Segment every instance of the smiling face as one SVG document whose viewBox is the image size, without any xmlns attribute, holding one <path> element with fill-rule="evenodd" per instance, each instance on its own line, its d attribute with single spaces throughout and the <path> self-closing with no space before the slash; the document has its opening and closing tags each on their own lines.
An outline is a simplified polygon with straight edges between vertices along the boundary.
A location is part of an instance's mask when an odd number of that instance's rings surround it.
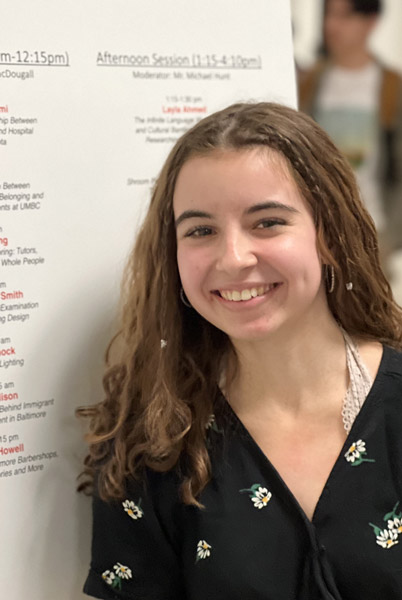
<svg viewBox="0 0 402 600">
<path fill-rule="evenodd" d="M 293 329 L 301 319 L 312 318 L 315 322 L 320 314 L 329 315 L 322 279 L 322 267 L 316 247 L 316 231 L 311 213 L 289 173 L 285 161 L 277 152 L 253 149 L 245 151 L 214 152 L 206 156 L 190 158 L 182 167 L 177 180 L 173 202 L 177 234 L 177 259 L 181 281 L 185 292 L 194 309 L 233 340 L 260 340 L 280 328 Z"/>
</svg>

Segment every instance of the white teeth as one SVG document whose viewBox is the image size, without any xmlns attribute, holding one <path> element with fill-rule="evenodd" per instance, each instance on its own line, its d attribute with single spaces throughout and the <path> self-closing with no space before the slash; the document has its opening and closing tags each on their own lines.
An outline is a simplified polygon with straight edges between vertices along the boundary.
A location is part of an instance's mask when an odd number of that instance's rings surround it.
<svg viewBox="0 0 402 600">
<path fill-rule="evenodd" d="M 276 286 L 276 284 L 271 284 L 264 286 L 254 287 L 250 289 L 243 289 L 241 292 L 237 290 L 228 290 L 220 291 L 220 296 L 226 300 L 238 302 L 241 301 L 246 301 L 256 297 L 261 296 L 268 291 Z"/>
</svg>

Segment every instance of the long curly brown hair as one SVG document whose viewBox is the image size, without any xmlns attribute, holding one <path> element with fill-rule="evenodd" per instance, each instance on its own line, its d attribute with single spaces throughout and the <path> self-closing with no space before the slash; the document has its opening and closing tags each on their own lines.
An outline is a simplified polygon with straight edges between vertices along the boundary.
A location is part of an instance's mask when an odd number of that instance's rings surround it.
<svg viewBox="0 0 402 600">
<path fill-rule="evenodd" d="M 85 461 L 86 481 L 80 487 L 84 489 L 97 471 L 99 492 L 103 499 L 123 496 L 126 477 L 140 476 L 145 467 L 162 472 L 181 464 L 181 492 L 184 503 L 199 505 L 197 499 L 210 477 L 210 461 L 206 445 L 206 425 L 211 415 L 223 358 L 233 349 L 227 336 L 179 300 L 180 282 L 176 257 L 176 236 L 173 215 L 173 195 L 179 171 L 190 157 L 206 155 L 217 150 L 237 150 L 266 147 L 285 157 L 291 175 L 311 209 L 316 226 L 318 251 L 324 262 L 335 267 L 336 290 L 328 296 L 328 304 L 335 318 L 349 334 L 379 341 L 398 348 L 402 346 L 402 315 L 380 266 L 377 237 L 373 222 L 362 203 L 354 176 L 348 164 L 323 130 L 307 116 L 290 108 L 272 103 L 234 104 L 202 120 L 180 138 L 168 156 L 154 188 L 148 212 L 138 235 L 123 277 L 121 328 L 108 347 L 104 379 L 105 399 L 96 405 L 79 409 L 78 415 L 89 418 L 89 453 Z M 110 351 L 118 340 L 119 356 L 112 360 Z M 345 290 L 348 281 L 353 281 L 353 292 Z"/>
</svg>

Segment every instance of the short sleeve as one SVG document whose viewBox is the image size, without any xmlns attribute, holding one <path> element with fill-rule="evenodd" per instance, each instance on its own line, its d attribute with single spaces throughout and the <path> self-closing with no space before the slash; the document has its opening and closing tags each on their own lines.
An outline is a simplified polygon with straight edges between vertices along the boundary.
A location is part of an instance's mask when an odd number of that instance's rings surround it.
<svg viewBox="0 0 402 600">
<path fill-rule="evenodd" d="M 104 502 L 96 494 L 93 499 L 93 526 L 91 567 L 84 588 L 84 593 L 93 597 L 109 600 L 113 599 L 158 600 L 179 600 L 185 596 L 181 590 L 181 579 L 178 554 L 168 533 L 169 527 L 162 523 L 151 494 L 143 485 L 131 483 L 127 487 L 127 496 L 119 501 Z"/>
</svg>

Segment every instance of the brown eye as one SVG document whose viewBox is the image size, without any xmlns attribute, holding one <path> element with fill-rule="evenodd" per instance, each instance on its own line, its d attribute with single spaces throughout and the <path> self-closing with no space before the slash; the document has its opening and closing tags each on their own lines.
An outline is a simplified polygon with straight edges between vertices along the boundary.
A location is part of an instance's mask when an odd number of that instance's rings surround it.
<svg viewBox="0 0 402 600">
<path fill-rule="evenodd" d="M 204 226 L 199 226 L 189 231 L 185 236 L 186 237 L 204 237 L 208 236 L 212 234 L 212 228 Z"/>
<path fill-rule="evenodd" d="M 273 227 L 277 225 L 283 225 L 287 224 L 281 219 L 274 219 L 270 218 L 272 219 L 265 219 L 261 221 L 256 225 L 256 229 L 268 229 Z"/>
</svg>

